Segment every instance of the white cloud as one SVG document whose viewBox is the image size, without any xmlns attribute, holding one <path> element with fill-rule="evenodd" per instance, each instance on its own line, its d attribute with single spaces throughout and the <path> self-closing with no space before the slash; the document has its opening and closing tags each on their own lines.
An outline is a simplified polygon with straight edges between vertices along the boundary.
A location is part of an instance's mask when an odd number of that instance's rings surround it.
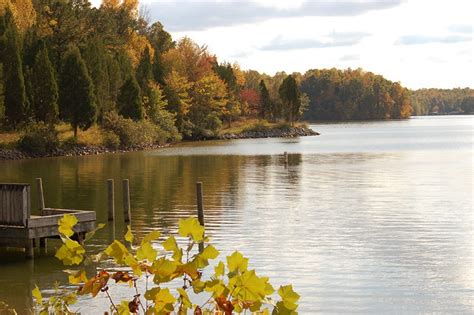
<svg viewBox="0 0 474 315">
<path fill-rule="evenodd" d="M 433 1 L 429 0 L 390 1 L 380 0 L 371 1 L 365 0 L 308 0 L 304 1 L 270 0 L 241 1 L 219 0 L 192 1 L 188 0 L 162 0 L 158 3 L 148 0 L 147 5 L 158 17 L 161 13 L 165 29 L 170 30 L 175 40 L 186 35 L 201 44 L 207 44 L 210 50 L 222 60 L 239 63 L 243 69 L 253 69 L 271 74 L 283 70 L 290 73 L 296 71 L 302 72 L 314 68 L 360 68 L 381 74 L 393 81 L 399 81 L 410 88 L 431 87 L 474 87 L 473 64 L 473 22 L 474 2 L 467 0 Z M 163 6 L 163 1 L 168 1 L 168 7 Z"/>
</svg>

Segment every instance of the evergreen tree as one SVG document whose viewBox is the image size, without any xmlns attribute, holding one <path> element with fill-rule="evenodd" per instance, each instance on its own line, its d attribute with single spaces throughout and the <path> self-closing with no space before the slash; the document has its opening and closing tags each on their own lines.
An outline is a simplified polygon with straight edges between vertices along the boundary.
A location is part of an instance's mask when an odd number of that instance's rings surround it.
<svg viewBox="0 0 474 315">
<path fill-rule="evenodd" d="M 152 66 L 150 54 L 149 49 L 150 48 L 146 47 L 138 65 L 137 70 L 136 78 L 141 90 L 144 94 L 149 94 L 147 90 L 148 90 L 148 85 L 150 81 L 151 81 L 153 77 L 152 72 Z"/>
<path fill-rule="evenodd" d="M 49 58 L 47 49 L 44 43 L 42 43 L 41 47 L 36 56 L 33 68 L 32 80 L 33 103 L 32 105 L 34 114 L 37 120 L 47 123 L 52 124 L 57 120 L 59 110 L 58 107 L 58 101 L 59 93 L 55 74 L 52 63 Z"/>
<path fill-rule="evenodd" d="M 260 99 L 261 105 L 261 116 L 262 118 L 269 117 L 273 117 L 272 112 L 272 104 L 269 92 L 265 84 L 264 80 L 261 80 L 259 84 Z"/>
<path fill-rule="evenodd" d="M 86 48 L 83 55 L 85 61 L 94 85 L 94 93 L 96 101 L 98 116 L 99 120 L 101 120 L 105 112 L 111 111 L 110 100 L 109 102 L 110 97 L 109 74 L 107 62 L 107 52 L 99 36 L 94 36 L 88 40 Z"/>
<path fill-rule="evenodd" d="M 79 49 L 75 46 L 70 46 L 63 59 L 61 68 L 59 86 L 59 94 L 60 114 L 61 118 L 70 123 L 74 130 L 74 137 L 77 138 L 78 127 L 82 130 L 87 130 L 95 122 L 97 109 L 95 101 L 93 84 L 84 61 L 81 56 Z"/>
<path fill-rule="evenodd" d="M 286 117 L 286 119 L 292 126 L 299 115 L 301 104 L 301 95 L 296 81 L 292 75 L 288 75 L 283 81 L 279 88 L 279 94 L 282 101 L 284 105 L 283 111 Z"/>
<path fill-rule="evenodd" d="M 4 32 L 5 45 L 2 58 L 4 66 L 4 92 L 5 114 L 9 124 L 14 128 L 18 126 L 18 124 L 25 120 L 28 110 L 29 105 L 26 93 L 24 79 L 23 68 L 20 51 L 20 41 L 18 31 L 11 12 L 8 8 L 4 16 L 5 21 L 5 34 Z"/>
<path fill-rule="evenodd" d="M 118 104 L 119 112 L 122 116 L 126 118 L 130 118 L 136 121 L 143 118 L 143 112 L 140 88 L 135 77 L 132 75 L 124 84 L 121 88 L 119 94 L 117 102 Z"/>
</svg>

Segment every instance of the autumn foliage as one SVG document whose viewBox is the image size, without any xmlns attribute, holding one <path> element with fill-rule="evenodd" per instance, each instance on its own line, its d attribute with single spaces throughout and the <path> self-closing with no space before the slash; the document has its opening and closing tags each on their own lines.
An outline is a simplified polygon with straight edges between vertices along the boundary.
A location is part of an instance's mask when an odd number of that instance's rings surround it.
<svg viewBox="0 0 474 315">
<path fill-rule="evenodd" d="M 33 291 L 33 296 L 36 302 L 36 312 L 40 314 L 74 314 L 73 307 L 77 300 L 77 296 L 89 296 L 93 298 L 101 294 L 108 298 L 111 314 L 186 314 L 190 312 L 197 314 L 231 314 L 249 311 L 258 314 L 297 314 L 299 296 L 290 285 L 282 286 L 275 291 L 268 278 L 257 275 L 256 271 L 249 268 L 249 260 L 237 251 L 211 266 L 211 261 L 219 257 L 220 253 L 210 242 L 209 238 L 196 218 L 179 220 L 178 239 L 174 236 L 162 237 L 159 231 L 153 231 L 140 240 L 136 240 L 129 226 L 124 238 L 125 243 L 116 240 L 99 253 L 94 255 L 87 254 L 84 246 L 71 238 L 77 219 L 71 215 L 66 215 L 58 221 L 62 244 L 55 256 L 67 266 L 78 266 L 79 269 L 65 271 L 68 275 L 69 284 L 76 287 L 75 291 L 61 290 L 46 300 L 37 286 Z M 130 298 L 126 300 L 116 301 L 110 292 L 110 287 L 117 285 L 129 288 Z M 93 274 L 88 274 L 85 270 L 85 265 L 94 265 L 97 271 Z M 100 264 L 104 261 L 112 261 L 115 267 L 104 269 Z M 169 287 L 170 283 L 179 278 L 182 285 L 175 289 Z M 202 251 L 196 250 L 199 243 L 205 244 Z M 86 234 L 86 241 L 92 237 L 95 231 Z M 145 291 L 141 291 L 143 282 L 145 282 Z M 206 302 L 197 303 L 192 300 L 196 299 Z M 97 229 L 104 227 L 100 224 Z"/>
</svg>

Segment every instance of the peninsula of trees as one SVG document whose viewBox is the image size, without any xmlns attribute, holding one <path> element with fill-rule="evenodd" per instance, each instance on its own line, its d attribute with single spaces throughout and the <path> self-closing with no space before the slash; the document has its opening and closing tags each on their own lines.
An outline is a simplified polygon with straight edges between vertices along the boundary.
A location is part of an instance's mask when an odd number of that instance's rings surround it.
<svg viewBox="0 0 474 315">
<path fill-rule="evenodd" d="M 310 70 L 303 74 L 278 72 L 273 77 L 253 70 L 242 71 L 237 64 L 222 62 L 206 48 L 186 37 L 175 42 L 160 22 L 150 24 L 145 15 L 140 13 L 137 0 L 104 0 L 98 9 L 85 0 L 0 0 L 0 127 L 5 130 L 26 130 L 36 125 L 36 130 L 52 129 L 59 123 L 71 125 L 75 138 L 80 131 L 95 126 L 106 132 L 108 142 L 118 142 L 122 145 L 133 144 L 136 137 L 163 142 L 187 138 L 192 139 L 212 137 L 235 122 L 251 118 L 267 120 L 271 122 L 286 121 L 290 126 L 300 119 L 311 120 L 388 119 L 408 118 L 412 112 L 412 97 L 409 90 L 378 75 L 360 70 Z M 127 138 L 126 132 L 137 132 L 133 138 Z"/>
</svg>

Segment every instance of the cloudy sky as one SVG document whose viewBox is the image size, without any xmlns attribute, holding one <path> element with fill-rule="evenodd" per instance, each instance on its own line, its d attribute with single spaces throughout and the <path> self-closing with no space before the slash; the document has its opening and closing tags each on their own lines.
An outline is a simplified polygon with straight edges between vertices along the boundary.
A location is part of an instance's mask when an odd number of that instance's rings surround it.
<svg viewBox="0 0 474 315">
<path fill-rule="evenodd" d="M 243 69 L 253 69 L 270 74 L 283 70 L 287 72 L 297 71 L 302 72 L 312 68 L 360 68 L 381 74 L 410 88 L 431 87 L 445 88 L 474 86 L 473 48 L 473 23 L 474 1 L 470 0 L 280 0 L 178 0 L 140 0 L 149 10 L 152 22 L 159 19 L 176 40 L 187 35 L 200 44 L 204 44 L 223 61 L 238 62 Z"/>
</svg>

